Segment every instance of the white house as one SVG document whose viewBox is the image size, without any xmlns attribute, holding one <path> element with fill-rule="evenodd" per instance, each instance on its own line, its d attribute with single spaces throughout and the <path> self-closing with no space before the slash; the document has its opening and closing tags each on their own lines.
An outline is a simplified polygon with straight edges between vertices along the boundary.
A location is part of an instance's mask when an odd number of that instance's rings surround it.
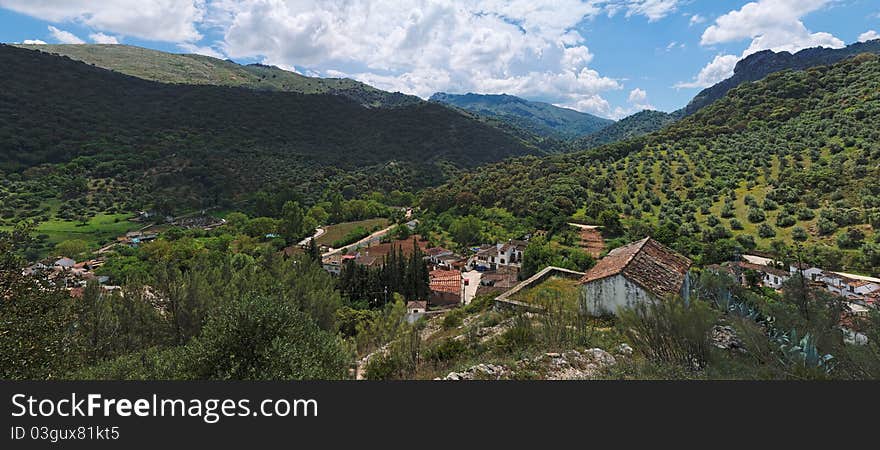
<svg viewBox="0 0 880 450">
<path fill-rule="evenodd" d="M 480 248 L 474 256 L 468 262 L 468 267 L 473 268 L 480 266 L 486 267 L 492 270 L 496 270 L 500 267 L 513 267 L 520 268 L 522 263 L 524 251 L 529 242 L 518 240 L 511 240 L 505 243 L 499 243 L 493 246 L 487 245 Z"/>
<path fill-rule="evenodd" d="M 792 275 L 802 272 L 805 279 L 812 281 L 820 281 L 823 270 L 818 268 L 811 266 L 807 264 L 793 264 L 789 266 L 789 270 Z"/>
<path fill-rule="evenodd" d="M 580 305 L 585 312 L 592 315 L 612 315 L 624 308 L 631 307 L 638 303 L 654 300 L 662 300 L 671 295 L 680 295 L 687 298 L 690 287 L 688 274 L 692 261 L 650 238 L 645 239 L 613 250 L 595 266 L 587 272 L 581 280 Z"/>
<path fill-rule="evenodd" d="M 756 264 L 748 262 L 740 262 L 736 264 L 738 270 L 741 283 L 745 285 L 749 283 L 745 274 L 749 271 L 753 271 L 759 275 L 761 285 L 772 288 L 777 290 L 781 289 L 784 283 L 791 278 L 792 274 L 788 271 L 769 266 Z"/>
</svg>

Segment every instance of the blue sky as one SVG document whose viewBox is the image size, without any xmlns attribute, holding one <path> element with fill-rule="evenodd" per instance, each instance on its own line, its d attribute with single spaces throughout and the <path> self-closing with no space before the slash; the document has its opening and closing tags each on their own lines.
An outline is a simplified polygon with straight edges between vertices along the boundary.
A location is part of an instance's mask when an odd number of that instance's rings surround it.
<svg viewBox="0 0 880 450">
<path fill-rule="evenodd" d="M 874 0 L 473 0 L 0 0 L 0 41 L 60 43 L 92 42 L 129 44 L 176 52 L 196 52 L 246 63 L 263 62 L 310 75 L 352 77 L 382 88 L 427 97 L 438 91 L 452 92 L 507 93 L 617 119 L 645 108 L 673 111 L 685 105 L 700 89 L 728 77 L 738 59 L 764 49 L 793 51 L 814 46 L 838 47 L 861 40 L 880 38 L 880 1 Z"/>
</svg>

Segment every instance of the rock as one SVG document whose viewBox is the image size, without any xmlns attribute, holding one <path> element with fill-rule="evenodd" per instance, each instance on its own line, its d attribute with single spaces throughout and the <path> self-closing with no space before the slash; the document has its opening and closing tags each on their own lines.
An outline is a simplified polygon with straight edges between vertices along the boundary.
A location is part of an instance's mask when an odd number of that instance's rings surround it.
<svg viewBox="0 0 880 450">
<path fill-rule="evenodd" d="M 442 380 L 456 381 L 480 379 L 481 380 L 490 379 L 499 380 L 507 374 L 507 370 L 502 366 L 482 363 L 469 368 L 463 372 L 451 372 Z"/>
<path fill-rule="evenodd" d="M 711 342 L 716 348 L 740 352 L 745 353 L 746 351 L 735 330 L 731 326 L 721 325 L 717 325 L 713 327 L 711 335 Z"/>
<path fill-rule="evenodd" d="M 616 352 L 619 355 L 626 356 L 630 356 L 634 353 L 632 347 L 625 343 L 622 343 L 617 347 Z"/>
</svg>

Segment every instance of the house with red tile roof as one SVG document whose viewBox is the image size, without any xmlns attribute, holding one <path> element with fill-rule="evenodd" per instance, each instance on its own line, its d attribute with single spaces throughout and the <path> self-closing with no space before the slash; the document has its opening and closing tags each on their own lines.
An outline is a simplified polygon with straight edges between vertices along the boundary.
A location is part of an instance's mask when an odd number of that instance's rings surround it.
<svg viewBox="0 0 880 450">
<path fill-rule="evenodd" d="M 692 261 L 650 238 L 646 238 L 613 250 L 584 275 L 579 283 L 581 287 L 580 298 L 581 307 L 586 312 L 593 315 L 613 315 L 622 309 L 633 306 L 637 303 L 664 299 L 669 296 L 678 295 L 687 297 L 689 286 L 688 274 Z"/>
<path fill-rule="evenodd" d="M 456 305 L 461 303 L 463 278 L 461 272 L 456 270 L 434 270 L 429 273 L 429 286 L 431 293 L 428 303 L 434 306 L 443 306 Z"/>
</svg>

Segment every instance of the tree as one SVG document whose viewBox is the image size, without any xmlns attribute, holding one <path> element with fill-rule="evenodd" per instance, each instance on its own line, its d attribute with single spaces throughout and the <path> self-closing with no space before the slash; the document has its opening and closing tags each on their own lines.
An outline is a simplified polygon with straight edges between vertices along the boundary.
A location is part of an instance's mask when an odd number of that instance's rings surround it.
<svg viewBox="0 0 880 450">
<path fill-rule="evenodd" d="M 240 212 L 234 212 L 227 215 L 225 219 L 226 221 L 226 226 L 230 228 L 233 233 L 242 232 L 247 225 L 248 221 L 248 216 Z"/>
<path fill-rule="evenodd" d="M 555 253 L 547 240 L 543 237 L 534 237 L 529 243 L 523 253 L 522 272 L 522 278 L 528 278 L 551 264 L 555 256 Z"/>
<path fill-rule="evenodd" d="M 322 254 L 321 256 L 320 250 L 316 242 L 316 239 L 313 238 L 308 240 L 307 249 L 307 254 L 311 259 L 317 263 L 321 263 L 322 259 Z"/>
<path fill-rule="evenodd" d="M 296 306 L 281 299 L 262 296 L 247 296 L 220 309 L 208 322 L 202 334 L 187 349 L 187 364 L 192 379 L 245 380 L 329 379 L 342 379 L 347 377 L 347 371 L 352 360 L 351 355 L 337 337 L 321 329 L 305 314 L 297 310 Z"/>
<path fill-rule="evenodd" d="M 303 229 L 304 213 L 298 202 L 292 201 L 288 201 L 283 205 L 281 219 L 278 226 L 278 230 L 281 236 L 285 238 L 289 242 L 297 242 L 304 236 L 307 231 Z"/>
<path fill-rule="evenodd" d="M 74 316 L 70 296 L 56 285 L 39 278 L 23 275 L 21 269 L 25 264 L 19 253 L 30 244 L 33 226 L 29 224 L 20 224 L 11 231 L 0 230 L 0 300 L 0 351 L 0 379 L 21 380 L 57 379 L 74 366 L 71 343 L 73 337 L 70 331 Z"/>
<path fill-rule="evenodd" d="M 482 224 L 480 220 L 473 216 L 467 216 L 455 220 L 448 229 L 452 236 L 453 240 L 461 246 L 465 247 L 479 243 L 482 238 Z"/>
</svg>

